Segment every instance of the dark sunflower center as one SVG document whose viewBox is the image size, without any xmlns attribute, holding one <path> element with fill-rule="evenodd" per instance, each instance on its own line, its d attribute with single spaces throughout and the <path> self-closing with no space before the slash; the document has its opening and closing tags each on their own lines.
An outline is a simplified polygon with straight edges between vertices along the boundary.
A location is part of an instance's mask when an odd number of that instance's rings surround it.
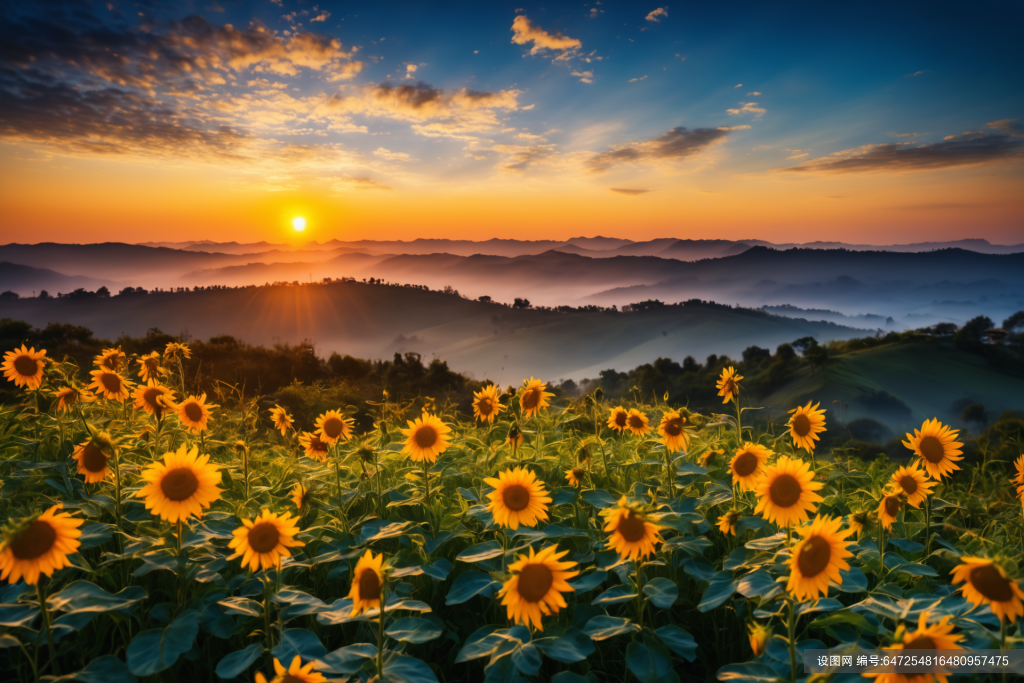
<svg viewBox="0 0 1024 683">
<path fill-rule="evenodd" d="M 184 404 L 184 412 L 187 418 L 192 422 L 201 422 L 203 415 L 202 407 L 196 401 L 192 401 Z"/>
<path fill-rule="evenodd" d="M 364 569 L 359 578 L 359 600 L 380 600 L 380 595 L 381 584 L 377 574 L 373 569 Z"/>
<path fill-rule="evenodd" d="M 312 451 L 327 451 L 327 445 L 317 437 L 313 436 L 310 440 L 309 444 Z"/>
<path fill-rule="evenodd" d="M 931 436 L 926 436 L 920 441 L 919 448 L 923 457 L 931 463 L 936 464 L 941 462 L 945 456 L 945 452 L 942 444 L 937 437 Z"/>
<path fill-rule="evenodd" d="M 163 406 L 157 400 L 163 393 L 159 388 L 153 387 L 144 391 L 143 396 L 144 402 L 152 408 L 155 412 L 159 413 L 163 410 Z"/>
<path fill-rule="evenodd" d="M 615 416 L 615 424 L 619 427 L 625 427 L 627 423 L 627 414 L 624 412 L 618 412 Z"/>
<path fill-rule="evenodd" d="M 478 403 L 478 410 L 480 414 L 486 416 L 490 414 L 493 410 L 493 406 L 491 400 L 487 398 L 482 398 Z"/>
<path fill-rule="evenodd" d="M 737 386 L 735 380 L 729 379 L 724 381 L 723 390 L 728 394 L 737 394 Z"/>
<path fill-rule="evenodd" d="M 342 434 L 343 428 L 343 422 L 339 418 L 331 417 L 323 422 L 323 429 L 325 434 L 330 438 L 337 438 Z"/>
<path fill-rule="evenodd" d="M 582 469 L 575 468 L 571 471 L 574 479 L 578 481 L 582 480 L 585 475 L 585 471 Z"/>
<path fill-rule="evenodd" d="M 268 553 L 277 547 L 280 537 L 280 533 L 276 525 L 270 522 L 261 522 L 256 524 L 249 530 L 248 537 L 248 543 L 253 550 L 258 553 Z"/>
<path fill-rule="evenodd" d="M 18 356 L 14 361 L 14 368 L 19 375 L 31 377 L 35 375 L 38 371 L 38 361 L 26 355 Z"/>
<path fill-rule="evenodd" d="M 90 472 L 100 473 L 106 468 L 107 462 L 107 457 L 100 449 L 90 442 L 84 447 L 81 460 L 83 468 Z"/>
<path fill-rule="evenodd" d="M 794 417 L 792 424 L 793 431 L 800 437 L 804 437 L 808 435 L 811 430 L 811 424 L 809 418 L 804 414 L 799 414 Z"/>
<path fill-rule="evenodd" d="M 638 430 L 643 428 L 643 421 L 641 417 L 637 415 L 633 415 L 628 418 L 629 425 L 632 429 L 636 429 Z"/>
<path fill-rule="evenodd" d="M 682 418 L 672 418 L 665 423 L 664 430 L 667 435 L 673 437 L 677 437 L 682 433 L 683 427 Z"/>
<path fill-rule="evenodd" d="M 301 677 L 290 674 L 285 674 L 283 678 L 280 679 L 280 683 L 307 683 L 305 679 Z"/>
<path fill-rule="evenodd" d="M 538 404 L 540 403 L 541 391 L 535 388 L 525 391 L 522 398 L 522 405 L 524 409 L 531 410 L 537 408 Z"/>
<path fill-rule="evenodd" d="M 530 493 L 528 489 L 522 485 L 518 484 L 514 484 L 505 488 L 502 494 L 503 504 L 512 511 L 520 511 L 528 507 L 530 500 Z"/>
<path fill-rule="evenodd" d="M 918 483 L 916 479 L 909 475 L 904 475 L 899 481 L 900 487 L 905 491 L 907 495 L 912 495 L 918 490 Z"/>
<path fill-rule="evenodd" d="M 434 446 L 437 441 L 438 436 L 434 427 L 429 425 L 423 425 L 415 432 L 414 439 L 416 444 L 419 448 L 424 449 Z"/>
<path fill-rule="evenodd" d="M 1009 581 L 1003 577 L 994 565 L 984 565 L 973 568 L 970 573 L 970 582 L 983 596 L 989 600 L 997 602 L 1009 602 L 1014 595 Z"/>
<path fill-rule="evenodd" d="M 553 583 L 554 578 L 550 569 L 545 564 L 528 564 L 519 572 L 518 592 L 525 601 L 533 603 L 539 602 L 549 591 Z"/>
<path fill-rule="evenodd" d="M 195 493 L 199 486 L 198 480 L 194 472 L 189 468 L 176 468 L 167 472 L 161 480 L 160 485 L 162 491 L 165 496 L 172 501 L 179 502 L 188 499 Z"/>
<path fill-rule="evenodd" d="M 734 472 L 740 477 L 746 477 L 753 473 L 757 468 L 758 464 L 758 458 L 752 453 L 748 451 L 744 451 L 737 458 L 734 463 Z"/>
<path fill-rule="evenodd" d="M 48 522 L 41 520 L 34 520 L 31 525 L 9 544 L 14 557 L 21 560 L 32 560 L 40 557 L 49 551 L 53 546 L 57 537 L 56 531 Z"/>
<path fill-rule="evenodd" d="M 792 475 L 784 473 L 777 476 L 771 484 L 769 490 L 769 495 L 772 503 L 778 507 L 787 508 L 791 507 L 799 501 L 802 493 L 802 486 Z"/>
<path fill-rule="evenodd" d="M 886 514 L 892 517 L 896 516 L 900 509 L 900 499 L 894 496 L 888 496 L 885 500 L 884 505 Z"/>
<path fill-rule="evenodd" d="M 645 527 L 644 520 L 636 515 L 631 509 L 620 519 L 617 530 L 627 542 L 632 543 L 640 541 L 645 535 Z"/>
<path fill-rule="evenodd" d="M 122 389 L 122 382 L 119 376 L 113 373 L 108 372 L 101 375 L 100 378 L 101 383 L 106 391 L 110 393 L 120 393 Z"/>
<path fill-rule="evenodd" d="M 934 642 L 928 635 L 917 635 L 909 642 L 904 644 L 904 649 L 923 650 L 932 650 L 937 649 Z"/>
<path fill-rule="evenodd" d="M 817 576 L 828 567 L 831 555 L 831 544 L 820 536 L 815 535 L 808 538 L 801 548 L 797 563 L 799 569 L 802 575 L 809 578 Z"/>
</svg>

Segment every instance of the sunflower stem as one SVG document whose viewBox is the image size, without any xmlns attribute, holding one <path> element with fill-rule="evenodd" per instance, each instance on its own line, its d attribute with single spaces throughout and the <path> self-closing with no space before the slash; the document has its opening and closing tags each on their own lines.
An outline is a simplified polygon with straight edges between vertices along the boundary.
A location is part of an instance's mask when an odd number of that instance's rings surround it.
<svg viewBox="0 0 1024 683">
<path fill-rule="evenodd" d="M 640 559 L 638 556 L 634 561 L 635 566 L 635 570 L 637 590 L 637 622 L 642 633 L 643 630 L 644 614 L 643 580 Z"/>
<path fill-rule="evenodd" d="M 248 455 L 247 449 L 242 451 L 244 486 L 246 503 L 248 502 L 249 496 L 249 478 Z"/>
<path fill-rule="evenodd" d="M 926 558 L 930 555 L 931 535 L 931 495 L 926 496 L 925 515 L 925 553 L 924 557 Z"/>
<path fill-rule="evenodd" d="M 56 655 L 56 651 L 51 631 L 50 622 L 45 593 L 42 582 L 42 576 L 36 581 L 37 596 L 39 601 L 43 626 L 46 636 L 50 657 L 50 663 L 53 674 L 59 676 L 58 665 Z"/>
<path fill-rule="evenodd" d="M 430 490 L 429 473 L 427 465 L 427 459 L 425 456 L 422 462 L 425 490 L 424 507 L 427 523 L 432 535 L 433 535 L 433 528 L 430 501 Z"/>
<path fill-rule="evenodd" d="M 384 653 L 384 637 L 385 611 L 387 596 L 387 579 L 385 579 L 381 586 L 380 604 L 378 620 L 377 676 L 379 680 L 384 680 L 383 675 Z"/>
<path fill-rule="evenodd" d="M 263 574 L 265 590 L 264 610 L 265 630 L 266 645 L 268 652 L 273 649 L 273 642 L 271 626 L 271 594 L 269 577 L 265 568 Z"/>
<path fill-rule="evenodd" d="M 737 392 L 733 399 L 735 404 L 736 412 L 737 440 L 737 448 L 741 448 L 743 442 L 741 420 L 741 411 L 737 390 Z"/>
<path fill-rule="evenodd" d="M 122 528 L 122 518 L 121 503 L 122 505 L 121 481 L 119 463 L 119 456 L 115 450 L 113 457 L 114 463 L 115 485 L 115 509 L 116 525 L 119 532 Z M 119 552 L 123 554 L 123 539 L 120 533 L 118 533 L 118 538 Z"/>
<path fill-rule="evenodd" d="M 788 646 L 791 670 L 790 673 L 790 679 L 791 683 L 795 683 L 797 678 L 796 657 L 796 644 L 795 640 L 796 634 L 796 621 L 797 619 L 794 598 L 788 598 L 789 606 L 788 633 Z"/>
<path fill-rule="evenodd" d="M 878 545 L 880 565 L 879 574 L 879 581 L 885 572 L 884 557 L 885 552 L 884 525 L 880 519 L 878 525 Z"/>
</svg>

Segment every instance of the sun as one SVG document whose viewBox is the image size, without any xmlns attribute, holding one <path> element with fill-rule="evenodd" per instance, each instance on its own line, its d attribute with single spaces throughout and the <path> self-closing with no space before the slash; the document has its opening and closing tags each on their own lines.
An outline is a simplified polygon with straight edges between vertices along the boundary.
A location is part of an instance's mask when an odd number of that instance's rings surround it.
<svg viewBox="0 0 1024 683">
<path fill-rule="evenodd" d="M 295 230 L 299 232 L 303 231 L 306 227 L 306 219 L 302 217 L 297 217 L 292 220 L 292 225 Z"/>
</svg>

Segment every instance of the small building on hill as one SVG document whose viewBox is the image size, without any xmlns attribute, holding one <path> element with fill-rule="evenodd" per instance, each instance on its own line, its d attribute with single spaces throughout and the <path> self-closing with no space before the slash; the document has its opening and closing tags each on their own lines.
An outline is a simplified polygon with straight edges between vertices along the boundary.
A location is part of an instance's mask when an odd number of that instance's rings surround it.
<svg viewBox="0 0 1024 683">
<path fill-rule="evenodd" d="M 1003 344 L 1006 340 L 1008 333 L 1006 330 L 999 328 L 992 328 L 984 331 L 981 338 L 984 343 L 993 344 Z"/>
</svg>

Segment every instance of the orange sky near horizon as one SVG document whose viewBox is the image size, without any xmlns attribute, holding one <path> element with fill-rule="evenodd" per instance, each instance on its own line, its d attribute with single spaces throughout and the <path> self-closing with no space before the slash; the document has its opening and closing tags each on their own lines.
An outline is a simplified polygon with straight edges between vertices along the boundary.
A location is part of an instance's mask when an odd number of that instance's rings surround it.
<svg viewBox="0 0 1024 683">
<path fill-rule="evenodd" d="M 7 153 L 0 172 L 1 230 L 4 242 L 192 241 L 197 240 L 291 243 L 331 240 L 445 238 L 480 240 L 493 238 L 550 239 L 603 235 L 639 240 L 666 237 L 697 239 L 763 239 L 776 242 L 844 241 L 851 243 L 886 244 L 976 238 L 1007 244 L 1024 242 L 1024 204 L 1019 173 L 995 174 L 991 167 L 953 169 L 924 173 L 792 177 L 776 173 L 650 173 L 640 184 L 652 189 L 641 194 L 624 194 L 582 178 L 564 178 L 556 185 L 507 177 L 468 185 L 411 180 L 394 189 L 330 191 L 314 180 L 289 189 L 268 190 L 241 170 L 210 165 L 162 165 L 147 161 L 17 156 Z M 292 229 L 293 217 L 306 217 L 309 226 L 301 234 Z"/>
</svg>

